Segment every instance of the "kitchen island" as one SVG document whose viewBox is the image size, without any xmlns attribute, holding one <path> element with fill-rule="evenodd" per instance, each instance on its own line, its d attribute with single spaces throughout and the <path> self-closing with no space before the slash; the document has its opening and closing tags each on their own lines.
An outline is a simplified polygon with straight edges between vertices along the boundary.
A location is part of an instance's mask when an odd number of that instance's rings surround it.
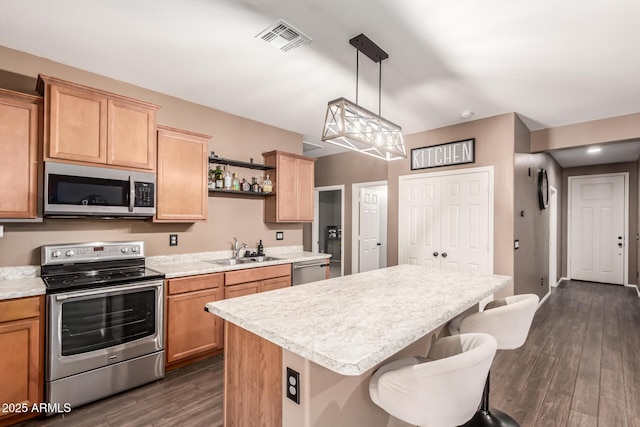
<svg viewBox="0 0 640 427">
<path fill-rule="evenodd" d="M 511 283 L 512 279 L 506 276 L 451 272 L 414 265 L 401 265 L 392 267 L 234 299 L 207 303 L 206 310 L 225 319 L 225 426 L 259 425 L 264 426 L 323 426 L 340 427 L 405 425 L 392 419 L 368 399 L 368 382 L 374 370 L 382 363 L 407 354 L 426 353 L 431 340 L 449 320 Z M 299 405 L 287 398 L 286 367 L 299 372 Z"/>
</svg>

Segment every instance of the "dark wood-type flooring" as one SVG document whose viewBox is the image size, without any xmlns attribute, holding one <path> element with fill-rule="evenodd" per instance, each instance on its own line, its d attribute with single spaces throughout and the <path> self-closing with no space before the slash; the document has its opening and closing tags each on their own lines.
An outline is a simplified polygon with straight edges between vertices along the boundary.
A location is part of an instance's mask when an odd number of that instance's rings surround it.
<svg viewBox="0 0 640 427">
<path fill-rule="evenodd" d="M 554 289 L 548 299 L 537 312 L 527 341 L 519 350 L 500 351 L 494 360 L 491 381 L 491 405 L 512 415 L 522 426 L 585 427 L 640 427 L 640 299 L 634 289 L 620 286 L 576 281 L 568 281 Z"/>
<path fill-rule="evenodd" d="M 640 427 L 640 301 L 634 289 L 619 286 L 572 281 L 561 283 L 537 312 L 526 344 L 518 350 L 499 351 L 493 363 L 491 386 L 491 404 L 513 416 L 522 426 L 585 427 Z M 222 355 L 169 373 L 163 380 L 75 409 L 70 414 L 38 419 L 19 424 L 24 427 L 57 426 L 89 427 L 110 426 L 199 426 L 222 426 L 223 363 Z"/>
</svg>

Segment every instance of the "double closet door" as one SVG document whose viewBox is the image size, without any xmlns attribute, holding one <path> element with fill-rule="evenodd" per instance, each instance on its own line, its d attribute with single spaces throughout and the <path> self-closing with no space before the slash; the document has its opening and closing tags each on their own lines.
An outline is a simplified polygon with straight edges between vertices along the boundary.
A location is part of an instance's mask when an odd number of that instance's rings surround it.
<svg viewBox="0 0 640 427">
<path fill-rule="evenodd" d="M 493 269 L 491 252 L 492 226 L 492 218 L 490 183 L 491 179 L 489 170 L 445 174 L 428 174 L 400 177 L 399 242 L 399 264 L 413 264 L 444 268 L 449 270 L 491 273 Z"/>
</svg>

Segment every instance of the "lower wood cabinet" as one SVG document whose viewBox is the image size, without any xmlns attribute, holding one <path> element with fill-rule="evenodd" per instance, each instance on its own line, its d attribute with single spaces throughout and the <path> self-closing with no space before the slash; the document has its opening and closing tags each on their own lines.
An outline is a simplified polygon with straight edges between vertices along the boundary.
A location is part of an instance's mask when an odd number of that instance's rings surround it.
<svg viewBox="0 0 640 427">
<path fill-rule="evenodd" d="M 251 294 L 268 291 L 291 286 L 291 264 L 289 264 L 233 271 L 225 273 L 225 287 L 224 298 L 226 299 Z"/>
<path fill-rule="evenodd" d="M 215 350 L 221 349 L 223 344 L 223 322 L 221 318 L 212 315 L 204 311 L 206 303 L 224 299 L 223 274 L 217 273 L 166 280 L 165 325 L 165 349 L 167 370 L 173 369 L 172 364 L 208 354 Z"/>
<path fill-rule="evenodd" d="M 0 406 L 0 426 L 9 425 L 40 414 L 32 411 L 33 405 L 43 402 L 44 370 L 44 296 L 38 296 L 0 301 Z"/>
<path fill-rule="evenodd" d="M 168 371 L 216 354 L 220 353 L 224 343 L 223 334 L 224 323 L 222 319 L 205 311 L 204 308 L 207 303 L 291 286 L 291 264 L 245 269 L 226 272 L 169 279 L 165 281 L 165 367 Z"/>
</svg>

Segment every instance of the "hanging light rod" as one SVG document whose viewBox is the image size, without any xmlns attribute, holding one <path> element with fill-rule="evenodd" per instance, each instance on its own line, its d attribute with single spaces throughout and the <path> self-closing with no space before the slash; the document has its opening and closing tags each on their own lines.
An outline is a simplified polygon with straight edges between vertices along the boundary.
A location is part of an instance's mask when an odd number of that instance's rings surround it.
<svg viewBox="0 0 640 427">
<path fill-rule="evenodd" d="M 357 49 L 356 62 L 356 102 L 354 103 L 344 98 L 340 98 L 329 101 L 327 109 L 322 137 L 322 141 L 388 161 L 406 158 L 406 154 L 401 127 L 381 117 L 381 63 L 390 56 L 366 36 L 361 34 L 349 40 L 350 44 Z M 378 94 L 378 115 L 358 105 L 358 86 L 359 62 L 357 58 L 359 53 L 363 53 L 374 62 L 379 64 L 380 68 Z"/>
</svg>

